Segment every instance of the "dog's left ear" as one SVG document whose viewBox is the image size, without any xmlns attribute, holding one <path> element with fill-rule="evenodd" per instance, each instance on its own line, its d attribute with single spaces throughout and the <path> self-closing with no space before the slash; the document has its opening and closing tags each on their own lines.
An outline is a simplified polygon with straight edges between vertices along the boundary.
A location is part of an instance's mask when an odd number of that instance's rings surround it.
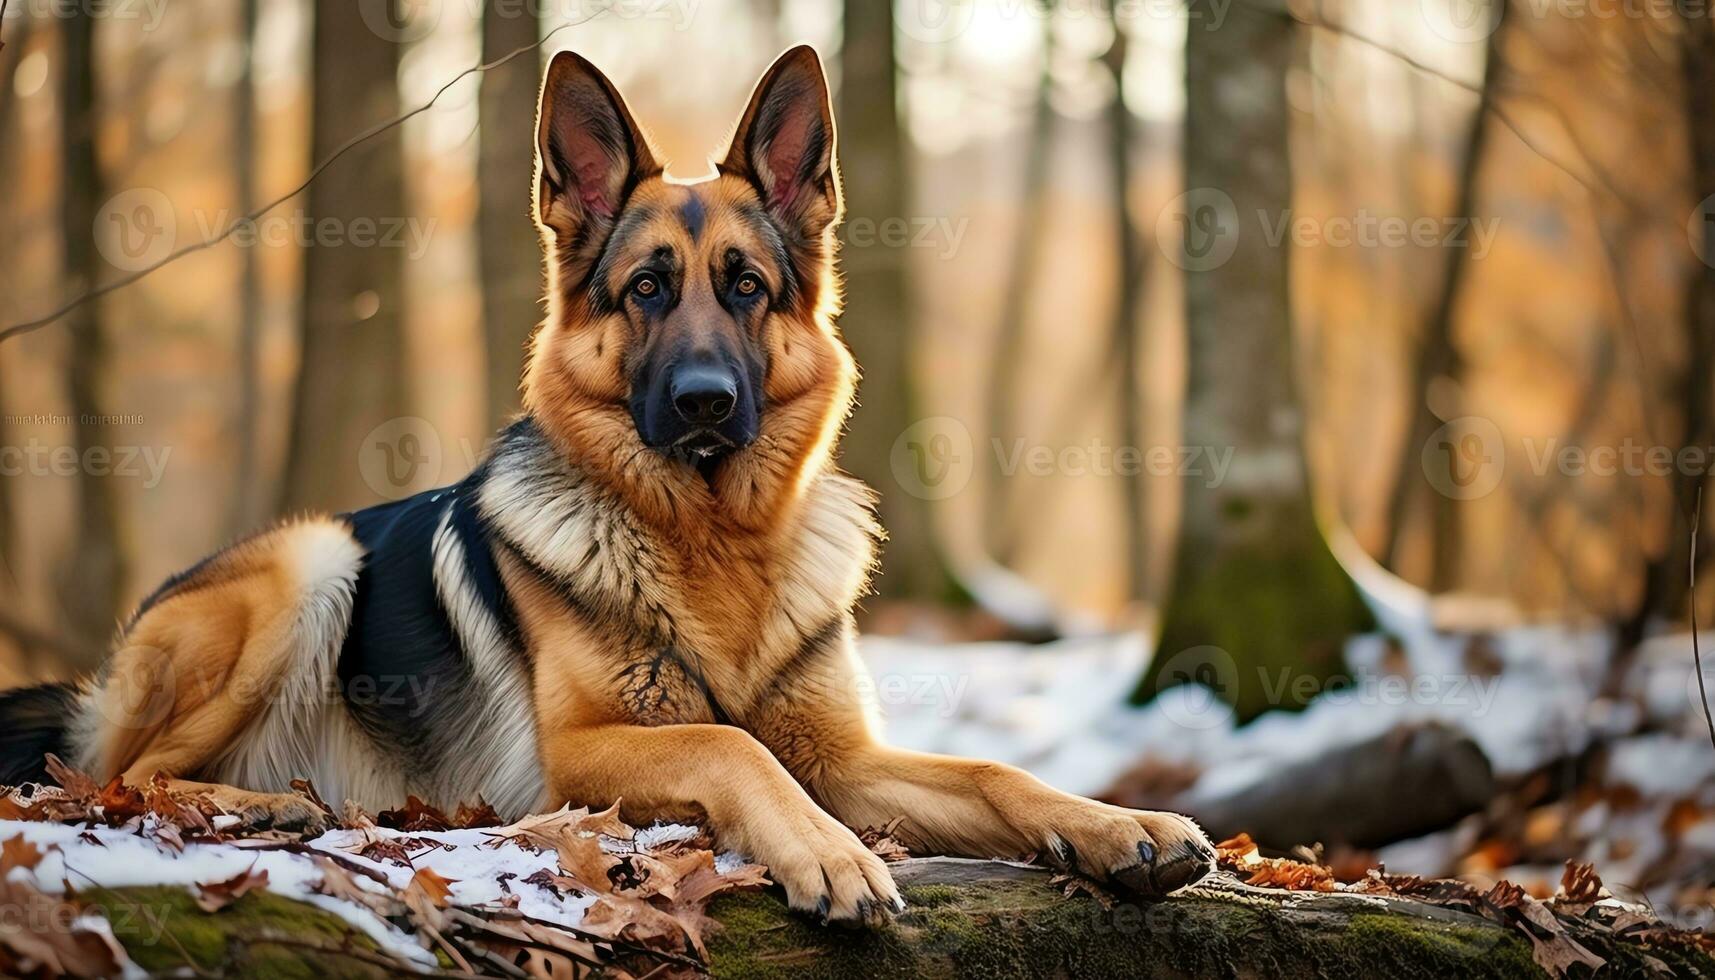
<svg viewBox="0 0 1715 980">
<path fill-rule="evenodd" d="M 827 82 L 817 53 L 807 45 L 799 45 L 782 54 L 761 78 L 740 121 L 720 170 L 745 177 L 752 183 L 778 221 L 808 237 L 817 237 L 840 216 L 841 199 L 835 154 L 836 137 Z"/>
</svg>

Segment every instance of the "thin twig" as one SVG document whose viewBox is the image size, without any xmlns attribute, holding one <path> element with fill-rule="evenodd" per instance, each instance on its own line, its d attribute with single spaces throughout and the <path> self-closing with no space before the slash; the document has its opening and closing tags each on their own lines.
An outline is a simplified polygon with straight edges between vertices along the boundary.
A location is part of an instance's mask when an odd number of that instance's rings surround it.
<svg viewBox="0 0 1715 980">
<path fill-rule="evenodd" d="M 599 8 L 583 18 L 556 27 L 534 44 L 520 47 L 492 62 L 468 67 L 441 86 L 426 102 L 400 115 L 380 123 L 349 139 L 313 168 L 297 186 L 254 211 L 238 218 L 217 234 L 178 249 L 150 265 L 80 294 L 56 309 L 38 318 L 9 325 L 0 331 L 0 343 L 50 324 L 88 302 L 132 284 L 168 265 L 191 254 L 205 250 L 224 241 L 271 210 L 304 192 L 326 169 L 354 148 L 433 108 L 445 92 L 469 75 L 484 73 L 501 66 L 526 53 L 539 49 L 559 32 L 585 24 L 603 11 Z"/>
<path fill-rule="evenodd" d="M 1450 74 L 1398 48 L 1341 24 L 1327 20 L 1320 15 L 1306 16 L 1293 11 L 1270 8 L 1242 0 L 1239 5 L 1259 14 L 1277 17 L 1306 28 L 1325 31 L 1336 36 L 1354 41 L 1384 54 L 1418 71 L 1453 85 L 1473 94 L 1481 94 L 1480 84 Z M 1606 195 L 1614 197 L 1629 209 L 1633 204 L 1615 189 L 1601 186 L 1601 174 L 1596 175 L 1596 183 L 1542 147 L 1538 142 L 1528 135 L 1508 111 L 1497 102 L 1490 105 L 1490 111 L 1528 150 L 1560 171 L 1592 195 Z M 1586 167 L 1591 169 L 1589 161 L 1584 160 Z"/>
<path fill-rule="evenodd" d="M 1702 507 L 1702 487 L 1699 485 L 1692 520 L 1690 552 L 1688 569 L 1689 581 L 1690 620 L 1695 670 L 1700 700 L 1705 716 L 1712 745 L 1715 748 L 1715 714 L 1712 714 L 1704 682 L 1698 637 L 1696 582 L 1697 549 Z"/>
</svg>

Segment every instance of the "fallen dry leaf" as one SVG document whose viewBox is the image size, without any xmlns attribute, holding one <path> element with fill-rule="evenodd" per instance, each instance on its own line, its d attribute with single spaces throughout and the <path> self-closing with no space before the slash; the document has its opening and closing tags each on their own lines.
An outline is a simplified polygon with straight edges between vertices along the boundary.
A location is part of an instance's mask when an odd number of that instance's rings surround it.
<svg viewBox="0 0 1715 980">
<path fill-rule="evenodd" d="M 27 870 L 33 870 L 43 858 L 43 851 L 19 834 L 0 842 L 0 879 L 13 869 L 21 867 Z"/>
<path fill-rule="evenodd" d="M 456 883 L 456 879 L 448 879 L 428 868 L 421 868 L 416 870 L 406 890 L 407 897 L 418 892 L 436 908 L 445 908 L 448 904 L 447 900 L 451 893 L 451 885 Z"/>
<path fill-rule="evenodd" d="M 490 831 L 490 836 L 497 840 L 522 841 L 538 849 L 557 849 L 564 836 L 600 834 L 619 840 L 633 840 L 636 831 L 618 818 L 619 801 L 617 801 L 605 811 L 592 812 L 586 807 L 573 809 L 568 805 L 553 813 L 528 816 L 512 824 L 496 827 Z"/>
<path fill-rule="evenodd" d="M 1605 888 L 1593 865 L 1588 863 L 1568 860 L 1563 873 L 1559 892 L 1555 899 L 1571 904 L 1588 906 L 1600 900 L 1605 895 Z"/>
<path fill-rule="evenodd" d="M 209 883 L 200 883 L 196 886 L 197 904 L 204 912 L 215 912 L 226 907 L 253 890 L 265 889 L 270 879 L 267 870 L 257 871 L 253 866 L 227 880 Z"/>
<path fill-rule="evenodd" d="M 6 975 L 21 976 L 44 974 L 49 976 L 108 977 L 120 975 L 130 960 L 108 931 L 95 929 L 85 923 L 83 914 L 74 905 L 20 882 L 0 879 L 0 907 L 23 911 L 32 919 L 61 923 L 61 928 L 31 929 L 0 923 L 0 963 Z"/>
<path fill-rule="evenodd" d="M 70 796 L 80 798 L 93 798 L 99 794 L 100 788 L 90 776 L 64 763 L 57 755 L 49 753 L 45 758 L 45 768 L 48 775 Z"/>
<path fill-rule="evenodd" d="M 1250 877 L 1246 880 L 1246 884 L 1259 887 L 1269 887 L 1297 891 L 1329 892 L 1338 890 L 1338 884 L 1333 875 L 1327 868 L 1280 858 L 1260 858 L 1257 863 L 1249 867 Z"/>
<path fill-rule="evenodd" d="M 862 830 L 858 835 L 861 842 L 886 863 L 895 863 L 906 860 L 910 857 L 910 850 L 894 837 L 894 833 L 906 818 L 902 815 L 896 817 L 884 826 L 879 828 L 873 827 Z"/>
<path fill-rule="evenodd" d="M 1218 865 L 1234 871 L 1244 871 L 1261 860 L 1259 849 L 1248 833 L 1241 833 L 1216 845 Z"/>
</svg>

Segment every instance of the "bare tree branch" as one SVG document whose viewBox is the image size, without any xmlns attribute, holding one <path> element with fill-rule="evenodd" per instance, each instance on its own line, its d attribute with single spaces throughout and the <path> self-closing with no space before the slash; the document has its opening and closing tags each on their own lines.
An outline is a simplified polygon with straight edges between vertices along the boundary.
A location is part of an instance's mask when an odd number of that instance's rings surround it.
<svg viewBox="0 0 1715 980">
<path fill-rule="evenodd" d="M 469 75 L 485 73 L 529 52 L 539 49 L 561 31 L 587 23 L 602 12 L 599 7 L 594 13 L 555 28 L 535 44 L 521 47 L 490 63 L 475 65 L 465 69 L 446 82 L 424 103 L 404 113 L 380 123 L 349 139 L 313 168 L 303 181 L 287 192 L 250 213 L 236 219 L 216 235 L 180 248 L 152 264 L 81 294 L 41 317 L 12 324 L 0 330 L 0 343 L 51 324 L 72 311 L 95 299 L 133 284 L 160 269 L 189 255 L 217 245 L 268 212 L 302 193 L 335 162 L 356 147 L 433 108 L 448 90 Z"/>
<path fill-rule="evenodd" d="M 1268 15 L 1279 17 L 1306 28 L 1325 31 L 1336 36 L 1354 41 L 1391 57 L 1418 71 L 1430 75 L 1475 95 L 1481 95 L 1481 84 L 1448 73 L 1394 46 L 1346 26 L 1329 21 L 1317 14 L 1308 16 L 1291 11 L 1262 6 L 1248 0 L 1238 0 L 1240 5 Z M 1585 159 L 1584 164 L 1595 176 L 1593 180 L 1579 173 L 1577 169 L 1545 149 L 1524 130 L 1506 108 L 1497 101 L 1490 104 L 1491 113 L 1527 148 L 1593 195 L 1609 195 L 1632 210 L 1633 202 L 1606 181 L 1604 176 Z"/>
</svg>

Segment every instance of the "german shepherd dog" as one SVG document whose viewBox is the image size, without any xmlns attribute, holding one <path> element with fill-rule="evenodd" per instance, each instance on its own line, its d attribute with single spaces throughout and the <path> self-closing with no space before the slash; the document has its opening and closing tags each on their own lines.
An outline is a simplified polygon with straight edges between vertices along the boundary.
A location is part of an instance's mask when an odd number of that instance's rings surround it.
<svg viewBox="0 0 1715 980">
<path fill-rule="evenodd" d="M 672 183 L 612 83 L 580 55 L 557 53 L 541 87 L 534 205 L 547 259 L 547 316 L 533 341 L 523 381 L 525 411 L 461 483 L 347 515 L 297 519 L 242 540 L 165 582 L 124 626 L 105 669 L 87 682 L 14 691 L 0 700 L 0 783 L 40 779 L 44 752 L 57 752 L 98 778 L 143 783 L 159 772 L 258 822 L 314 828 L 323 812 L 290 789 L 295 778 L 371 809 L 399 805 L 409 793 L 442 807 L 482 797 L 508 818 L 565 803 L 620 806 L 627 821 L 705 820 L 719 844 L 766 864 L 794 907 L 829 920 L 879 919 L 904 906 L 887 868 L 851 830 L 904 818 L 896 833 L 913 850 L 981 857 L 1030 855 L 1146 895 L 1164 895 L 1205 875 L 1214 852 L 1196 825 L 1180 815 L 1129 810 L 1059 792 L 1011 766 L 899 750 L 882 745 L 861 687 L 852 620 L 881 538 L 871 490 L 836 469 L 831 456 L 854 397 L 855 365 L 832 325 L 839 305 L 834 229 L 843 215 L 829 93 L 817 54 L 803 46 L 787 51 L 761 78 L 713 179 Z"/>
</svg>

